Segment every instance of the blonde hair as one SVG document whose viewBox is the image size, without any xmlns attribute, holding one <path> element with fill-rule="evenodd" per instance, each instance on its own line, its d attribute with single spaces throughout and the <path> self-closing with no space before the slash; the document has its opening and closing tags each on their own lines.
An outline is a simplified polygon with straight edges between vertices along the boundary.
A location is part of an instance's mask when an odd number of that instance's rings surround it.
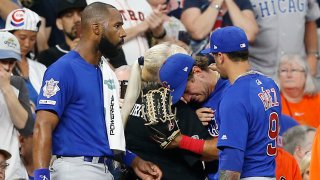
<svg viewBox="0 0 320 180">
<path fill-rule="evenodd" d="M 286 63 L 290 63 L 295 62 L 301 66 L 305 72 L 306 80 L 304 87 L 304 94 L 311 95 L 317 93 L 317 87 L 316 82 L 312 76 L 307 63 L 305 59 L 304 59 L 299 55 L 293 54 L 289 54 L 291 55 L 285 55 L 281 57 L 278 63 L 276 71 L 277 73 L 277 77 L 276 75 L 275 80 L 280 86 L 281 89 L 281 86 L 279 78 L 280 74 L 279 71 L 281 64 Z"/>
<path fill-rule="evenodd" d="M 137 60 L 132 66 L 130 78 L 129 78 L 127 90 L 125 95 L 124 102 L 121 113 L 124 126 L 125 126 L 128 119 L 130 113 L 139 96 L 142 84 L 142 80 L 146 82 L 151 81 L 155 82 L 159 81 L 159 70 L 162 65 L 169 56 L 179 53 L 188 54 L 185 49 L 177 45 L 168 42 L 164 42 L 166 43 L 159 44 L 152 47 L 145 52 L 144 60 L 144 64 L 140 67 L 140 66 Z"/>
<path fill-rule="evenodd" d="M 304 157 L 301 162 L 300 164 L 301 172 L 302 177 L 306 172 L 307 170 L 310 166 L 311 157 L 311 153 L 309 151 Z"/>
</svg>

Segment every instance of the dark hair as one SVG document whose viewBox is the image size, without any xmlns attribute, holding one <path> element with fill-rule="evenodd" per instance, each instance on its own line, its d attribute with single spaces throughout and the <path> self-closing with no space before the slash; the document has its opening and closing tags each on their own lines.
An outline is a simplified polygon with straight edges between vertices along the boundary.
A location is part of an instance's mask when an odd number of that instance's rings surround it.
<svg viewBox="0 0 320 180">
<path fill-rule="evenodd" d="M 205 71 L 209 70 L 209 67 L 208 67 L 210 63 L 209 58 L 206 56 L 200 56 L 196 55 L 192 57 L 195 59 L 195 63 L 194 66 L 196 66 L 200 68 L 200 69 Z M 191 70 L 188 76 L 188 80 L 189 80 L 193 78 L 193 71 Z"/>
<path fill-rule="evenodd" d="M 247 50 L 243 50 L 241 51 L 237 51 L 233 52 L 225 53 L 229 58 L 230 59 L 233 61 L 237 62 L 238 61 L 247 61 L 249 57 L 249 51 Z"/>
</svg>

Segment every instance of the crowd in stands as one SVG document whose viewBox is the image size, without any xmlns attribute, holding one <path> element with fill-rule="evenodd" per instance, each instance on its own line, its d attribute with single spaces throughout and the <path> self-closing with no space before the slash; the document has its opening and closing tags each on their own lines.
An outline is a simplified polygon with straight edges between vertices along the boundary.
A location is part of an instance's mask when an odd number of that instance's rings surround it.
<svg viewBox="0 0 320 180">
<path fill-rule="evenodd" d="M 210 47 L 210 35 L 217 29 L 228 26 L 236 26 L 243 29 L 249 41 L 249 61 L 252 69 L 260 72 L 275 80 L 281 91 L 282 113 L 280 120 L 280 132 L 278 140 L 277 179 L 287 176 L 287 179 L 320 179 L 319 169 L 313 167 L 320 167 L 320 71 L 320 15 L 319 0 L 284 0 L 277 2 L 266 0 L 0 0 L 0 179 L 33 179 L 34 173 L 32 149 L 33 140 L 32 136 L 36 117 L 37 99 L 43 85 L 43 77 L 47 69 L 60 58 L 76 48 L 81 38 L 81 13 L 86 6 L 97 1 L 107 3 L 117 8 L 121 13 L 126 34 L 122 47 L 117 53 L 111 52 L 108 62 L 117 76 L 120 86 L 120 107 L 124 107 L 126 116 L 121 118 L 133 129 L 125 131 L 128 147 L 139 151 L 139 139 L 142 148 L 147 148 L 149 144 L 145 137 L 133 138 L 140 135 L 139 126 L 128 117 L 134 105 L 123 101 L 128 90 L 139 96 L 141 81 L 159 81 L 159 68 L 168 57 L 179 52 L 191 55 L 196 59 L 205 59 L 211 74 L 205 79 L 217 83 L 220 77 L 216 70 L 214 56 L 201 54 L 201 50 Z M 181 99 L 191 105 L 192 109 L 205 127 L 209 126 L 214 113 L 209 109 L 198 109 L 200 101 L 196 103 L 185 94 Z M 114 161 L 107 166 L 116 179 L 124 179 L 133 176 L 122 163 Z M 205 171 L 190 173 L 201 178 L 217 179 L 218 175 L 207 169 Z M 138 73 L 140 75 L 135 87 L 127 87 L 130 74 L 134 76 Z M 192 156 L 180 154 L 182 158 L 197 158 L 198 168 L 202 166 L 200 155 Z M 191 91 L 201 86 L 201 83 L 208 83 L 199 78 Z M 190 174 L 176 174 L 169 177 L 184 178 Z M 215 135 L 203 136 L 207 143 Z M 142 157 L 146 154 L 151 157 L 152 153 L 139 152 Z M 171 153 L 162 153 L 163 158 Z M 204 114 L 209 114 L 208 118 L 200 116 Z M 148 57 L 158 60 L 149 61 Z M 107 40 L 106 47 L 111 44 Z M 173 166 L 183 166 L 178 163 Z M 153 47 L 158 50 L 153 52 Z M 168 156 L 179 159 L 180 157 Z"/>
</svg>

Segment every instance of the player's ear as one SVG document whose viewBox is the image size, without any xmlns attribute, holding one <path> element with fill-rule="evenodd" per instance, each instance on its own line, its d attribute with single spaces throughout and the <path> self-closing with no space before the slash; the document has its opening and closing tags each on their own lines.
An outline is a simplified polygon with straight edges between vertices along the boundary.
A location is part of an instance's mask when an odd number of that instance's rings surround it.
<svg viewBox="0 0 320 180">
<path fill-rule="evenodd" d="M 200 68 L 197 66 L 193 66 L 192 69 L 193 74 L 197 74 L 197 73 L 201 72 L 201 68 Z"/>
<path fill-rule="evenodd" d="M 94 34 L 99 36 L 100 35 L 102 31 L 101 30 L 100 24 L 98 23 L 93 23 L 91 26 L 92 31 Z"/>
</svg>

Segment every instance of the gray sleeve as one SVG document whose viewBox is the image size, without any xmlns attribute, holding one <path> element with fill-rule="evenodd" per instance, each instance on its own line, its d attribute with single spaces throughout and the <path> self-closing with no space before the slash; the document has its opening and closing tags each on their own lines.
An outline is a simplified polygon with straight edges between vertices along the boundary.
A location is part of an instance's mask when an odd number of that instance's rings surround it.
<svg viewBox="0 0 320 180">
<path fill-rule="evenodd" d="M 24 81 L 21 77 L 17 76 L 12 76 L 11 79 L 11 85 L 12 85 L 19 90 L 19 92 L 18 99 L 20 103 L 27 112 L 28 114 L 28 118 L 25 127 L 22 129 L 18 129 L 19 133 L 22 135 L 27 136 L 32 134 L 33 132 L 34 122 L 35 122 L 31 111 L 30 104 L 29 96 L 27 88 Z"/>
<path fill-rule="evenodd" d="M 306 21 L 313 21 L 317 20 L 320 16 L 320 11 L 318 3 L 317 4 L 316 0 L 308 0 L 308 8 L 307 10 Z"/>
</svg>

